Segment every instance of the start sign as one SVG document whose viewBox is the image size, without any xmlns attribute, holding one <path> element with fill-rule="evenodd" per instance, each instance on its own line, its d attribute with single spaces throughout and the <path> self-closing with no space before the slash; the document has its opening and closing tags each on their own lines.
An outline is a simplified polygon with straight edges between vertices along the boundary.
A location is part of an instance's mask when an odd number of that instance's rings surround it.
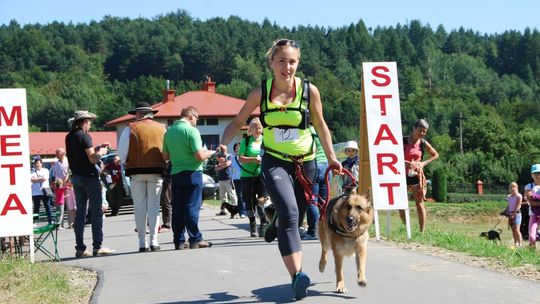
<svg viewBox="0 0 540 304">
<path fill-rule="evenodd" d="M 367 124 L 367 137 L 368 141 L 371 185 L 375 210 L 403 210 L 408 209 L 407 191 L 401 122 L 400 104 L 397 74 L 397 67 L 395 62 L 378 62 L 374 63 L 363 63 L 363 77 L 365 120 Z"/>
<path fill-rule="evenodd" d="M 29 150 L 29 142 L 27 114 L 26 93 L 25 89 L 0 89 L 0 190 L 0 232 L 0 236 L 10 236 L 33 235 L 33 226 Z"/>
</svg>

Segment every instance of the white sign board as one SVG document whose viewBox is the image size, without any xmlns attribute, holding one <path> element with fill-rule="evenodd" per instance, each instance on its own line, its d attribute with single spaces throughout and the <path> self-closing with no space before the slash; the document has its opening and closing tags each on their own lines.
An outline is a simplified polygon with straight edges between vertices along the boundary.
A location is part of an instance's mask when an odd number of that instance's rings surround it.
<svg viewBox="0 0 540 304">
<path fill-rule="evenodd" d="M 0 89 L 0 204 L 0 236 L 12 236 L 33 235 L 33 225 L 30 170 L 29 143 L 27 112 L 26 93 L 25 89 Z"/>
<path fill-rule="evenodd" d="M 408 210 L 408 203 L 403 146 L 403 138 L 402 134 L 400 104 L 397 73 L 397 67 L 395 62 L 377 62 L 375 63 L 363 63 L 363 79 L 367 127 L 371 178 L 374 207 L 377 210 Z"/>
</svg>

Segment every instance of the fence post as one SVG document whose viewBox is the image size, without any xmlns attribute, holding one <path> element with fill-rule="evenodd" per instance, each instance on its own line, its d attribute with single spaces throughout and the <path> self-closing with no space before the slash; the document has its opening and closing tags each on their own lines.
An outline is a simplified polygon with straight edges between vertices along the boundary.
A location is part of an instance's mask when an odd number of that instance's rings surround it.
<svg viewBox="0 0 540 304">
<path fill-rule="evenodd" d="M 483 195 L 483 182 L 480 180 L 478 180 L 476 184 L 477 192 L 477 194 L 482 195 Z"/>
</svg>

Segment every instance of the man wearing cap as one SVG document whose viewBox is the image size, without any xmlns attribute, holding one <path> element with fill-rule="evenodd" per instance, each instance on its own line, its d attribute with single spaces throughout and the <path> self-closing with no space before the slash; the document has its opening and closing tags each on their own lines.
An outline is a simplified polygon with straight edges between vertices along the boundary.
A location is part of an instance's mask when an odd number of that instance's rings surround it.
<svg viewBox="0 0 540 304">
<path fill-rule="evenodd" d="M 160 198 L 163 180 L 163 174 L 166 166 L 162 156 L 163 138 L 166 130 L 164 125 L 153 120 L 154 114 L 158 112 L 145 102 L 139 102 L 135 109 L 129 111 L 128 113 L 136 116 L 136 121 L 129 124 L 121 133 L 118 148 L 118 153 L 125 166 L 125 174 L 131 178 L 131 191 L 134 207 L 134 213 L 139 242 L 139 252 L 154 251 L 159 251 L 158 235 L 159 219 Z M 149 227 L 149 243 L 145 235 L 147 223 Z"/>
<path fill-rule="evenodd" d="M 90 252 L 86 250 L 86 246 L 84 243 L 84 234 L 86 211 L 88 202 L 91 215 L 91 220 L 93 244 L 93 256 L 110 254 L 115 251 L 102 246 L 103 238 L 103 233 L 102 229 L 103 221 L 101 186 L 99 179 L 99 173 L 95 165 L 101 160 L 101 156 L 107 153 L 107 149 L 110 144 L 106 142 L 94 148 L 91 137 L 88 133 L 94 120 L 96 115 L 87 111 L 76 111 L 73 117 L 68 120 L 71 125 L 71 130 L 66 136 L 65 140 L 67 156 L 70 160 L 69 167 L 72 172 L 72 183 L 75 191 L 76 203 L 77 208 L 74 229 L 76 240 L 76 258 L 90 256 Z"/>
</svg>

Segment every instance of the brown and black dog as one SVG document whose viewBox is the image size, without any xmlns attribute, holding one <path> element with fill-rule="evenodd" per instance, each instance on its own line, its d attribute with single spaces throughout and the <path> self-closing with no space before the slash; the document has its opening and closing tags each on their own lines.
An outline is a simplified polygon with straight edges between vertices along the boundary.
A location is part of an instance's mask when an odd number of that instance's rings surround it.
<svg viewBox="0 0 540 304">
<path fill-rule="evenodd" d="M 367 245 L 369 237 L 368 229 L 373 221 L 374 215 L 373 205 L 370 196 L 369 198 L 365 195 L 358 195 L 354 188 L 348 195 L 335 198 L 330 201 L 328 206 L 325 218 L 319 221 L 319 239 L 322 246 L 322 250 L 319 265 L 319 271 L 323 272 L 327 263 L 327 255 L 328 251 L 332 250 L 334 255 L 336 279 L 336 292 L 341 293 L 347 292 L 344 281 L 343 268 L 343 260 L 345 256 L 349 256 L 355 254 L 356 258 L 357 272 L 357 283 L 361 286 L 366 286 L 365 268 L 367 255 Z"/>
<path fill-rule="evenodd" d="M 221 205 L 220 209 L 222 210 L 225 209 L 230 213 L 230 218 L 233 219 L 237 213 L 238 215 L 239 213 L 239 209 L 237 205 L 233 205 L 226 202 L 223 202 Z"/>
<path fill-rule="evenodd" d="M 272 222 L 273 218 L 275 215 L 276 211 L 274 206 L 269 196 L 265 196 L 257 198 L 257 202 L 260 207 L 262 208 L 265 215 L 266 220 L 268 223 Z"/>
</svg>

